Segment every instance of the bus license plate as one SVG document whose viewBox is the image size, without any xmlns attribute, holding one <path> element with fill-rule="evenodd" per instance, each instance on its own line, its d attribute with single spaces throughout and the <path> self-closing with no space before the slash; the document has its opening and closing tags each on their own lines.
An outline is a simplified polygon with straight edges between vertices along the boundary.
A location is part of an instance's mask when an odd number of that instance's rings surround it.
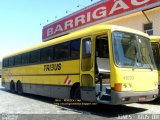
<svg viewBox="0 0 160 120">
<path fill-rule="evenodd" d="M 139 101 L 142 102 L 140 101 L 145 101 L 146 99 L 146 97 L 142 96 L 143 97 L 139 97 Z"/>
</svg>

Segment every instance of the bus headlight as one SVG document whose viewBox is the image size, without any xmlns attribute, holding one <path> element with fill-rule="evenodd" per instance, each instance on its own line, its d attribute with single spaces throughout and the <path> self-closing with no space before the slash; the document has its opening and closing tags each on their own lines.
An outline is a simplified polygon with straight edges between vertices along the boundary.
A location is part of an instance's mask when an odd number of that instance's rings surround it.
<svg viewBox="0 0 160 120">
<path fill-rule="evenodd" d="M 131 84 L 123 84 L 122 89 L 122 91 L 131 91 L 132 89 L 132 88 Z"/>
<path fill-rule="evenodd" d="M 131 91 L 132 89 L 132 85 L 127 83 L 116 83 L 115 86 L 115 90 L 120 92 L 121 91 Z"/>
</svg>

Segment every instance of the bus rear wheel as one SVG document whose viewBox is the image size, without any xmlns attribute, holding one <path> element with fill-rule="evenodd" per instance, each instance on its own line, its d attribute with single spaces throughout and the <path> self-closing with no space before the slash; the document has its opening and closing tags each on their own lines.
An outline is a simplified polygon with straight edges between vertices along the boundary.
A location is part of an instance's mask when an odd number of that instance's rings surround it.
<svg viewBox="0 0 160 120">
<path fill-rule="evenodd" d="M 23 87 L 21 82 L 19 80 L 17 83 L 17 91 L 19 95 L 22 95 L 23 93 Z"/>
<path fill-rule="evenodd" d="M 12 80 L 10 83 L 10 91 L 13 93 L 15 93 L 15 84 Z"/>
</svg>

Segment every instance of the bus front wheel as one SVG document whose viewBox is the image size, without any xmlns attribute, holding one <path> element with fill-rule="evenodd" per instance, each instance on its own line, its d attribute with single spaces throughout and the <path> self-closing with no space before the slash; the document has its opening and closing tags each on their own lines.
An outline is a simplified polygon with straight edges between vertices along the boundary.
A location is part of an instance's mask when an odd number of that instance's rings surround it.
<svg viewBox="0 0 160 120">
<path fill-rule="evenodd" d="M 79 87 L 75 89 L 74 94 L 74 99 L 81 99 L 81 94 L 80 87 Z"/>
<path fill-rule="evenodd" d="M 71 94 L 70 92 L 71 98 L 72 99 L 81 99 L 81 94 L 80 83 L 75 83 L 71 88 Z"/>
</svg>

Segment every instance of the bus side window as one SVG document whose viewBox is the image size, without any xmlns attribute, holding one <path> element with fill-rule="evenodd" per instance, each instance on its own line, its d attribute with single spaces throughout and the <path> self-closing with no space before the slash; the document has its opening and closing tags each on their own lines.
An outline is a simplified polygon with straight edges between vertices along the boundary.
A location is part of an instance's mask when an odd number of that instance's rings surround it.
<svg viewBox="0 0 160 120">
<path fill-rule="evenodd" d="M 29 53 L 24 53 L 26 54 L 22 54 L 22 64 L 25 65 L 23 64 L 28 64 L 29 62 Z"/>
<path fill-rule="evenodd" d="M 8 58 L 4 59 L 3 60 L 3 67 L 8 67 Z"/>
<path fill-rule="evenodd" d="M 80 58 L 80 39 L 75 40 L 71 41 L 71 58 Z"/>
<path fill-rule="evenodd" d="M 14 65 L 14 57 L 10 57 L 12 58 L 9 58 L 9 67 L 15 66 Z"/>
<path fill-rule="evenodd" d="M 69 44 L 67 43 L 64 43 L 56 45 L 54 49 L 55 51 L 55 59 L 60 60 L 66 59 L 69 58 L 70 52 L 69 48 Z"/>
<path fill-rule="evenodd" d="M 40 54 L 41 58 L 41 62 L 45 62 L 53 60 L 53 52 L 52 47 L 48 47 L 41 49 L 41 56 Z"/>
<path fill-rule="evenodd" d="M 21 60 L 21 55 L 17 55 L 16 57 L 15 55 L 15 65 L 21 65 L 22 59 Z"/>
<path fill-rule="evenodd" d="M 82 64 L 81 62 L 82 71 L 86 71 L 90 70 L 92 66 L 91 61 L 91 38 L 85 38 L 84 40 L 83 38 L 82 47 Z"/>
<path fill-rule="evenodd" d="M 36 63 L 40 61 L 40 51 L 39 50 L 35 50 L 35 51 L 30 52 L 30 57 L 29 62 L 32 63 Z"/>
<path fill-rule="evenodd" d="M 152 48 L 155 62 L 158 69 L 160 68 L 160 47 L 158 43 L 152 43 Z"/>
<path fill-rule="evenodd" d="M 83 58 L 88 57 L 92 56 L 91 55 L 91 39 L 89 38 L 85 38 L 87 39 L 83 40 L 83 56 L 82 54 Z"/>
</svg>

